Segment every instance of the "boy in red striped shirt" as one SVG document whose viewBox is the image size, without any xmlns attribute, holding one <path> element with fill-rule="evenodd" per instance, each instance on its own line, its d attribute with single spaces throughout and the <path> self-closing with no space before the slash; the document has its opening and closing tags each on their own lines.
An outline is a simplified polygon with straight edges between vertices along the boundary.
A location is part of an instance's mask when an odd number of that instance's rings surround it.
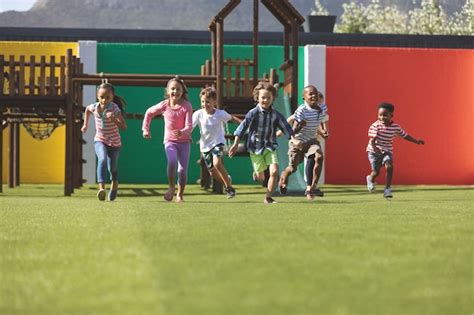
<svg viewBox="0 0 474 315">
<path fill-rule="evenodd" d="M 368 192 L 375 192 L 375 179 L 379 174 L 381 166 L 384 165 L 386 169 L 386 183 L 384 191 L 384 198 L 392 198 L 392 194 L 391 185 L 393 173 L 393 140 L 397 135 L 408 141 L 418 144 L 424 144 L 423 140 L 417 140 L 408 134 L 397 124 L 393 122 L 394 105 L 387 103 L 381 103 L 378 107 L 378 120 L 371 125 L 368 132 L 369 142 L 366 150 L 368 153 L 368 158 L 371 165 L 371 174 L 366 177 Z"/>
</svg>

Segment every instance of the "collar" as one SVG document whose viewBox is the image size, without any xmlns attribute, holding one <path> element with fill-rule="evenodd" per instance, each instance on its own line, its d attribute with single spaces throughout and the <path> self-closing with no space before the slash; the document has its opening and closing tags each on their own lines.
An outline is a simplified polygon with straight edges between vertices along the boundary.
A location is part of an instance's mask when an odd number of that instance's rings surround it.
<svg viewBox="0 0 474 315">
<path fill-rule="evenodd" d="M 273 108 L 272 104 L 268 110 L 263 109 L 261 105 L 260 104 L 259 102 L 257 105 L 257 110 L 258 108 L 259 112 L 266 113 L 268 113 L 272 111 L 273 109 Z"/>
</svg>

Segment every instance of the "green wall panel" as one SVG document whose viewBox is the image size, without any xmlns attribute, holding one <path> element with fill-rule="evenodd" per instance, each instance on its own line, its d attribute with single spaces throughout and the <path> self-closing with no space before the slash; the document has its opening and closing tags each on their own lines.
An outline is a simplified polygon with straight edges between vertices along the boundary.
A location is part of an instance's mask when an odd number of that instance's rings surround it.
<svg viewBox="0 0 474 315">
<path fill-rule="evenodd" d="M 200 74 L 201 65 L 211 56 L 211 45 L 142 44 L 98 43 L 98 62 L 97 71 L 109 73 L 176 74 Z M 125 183 L 166 183 L 166 158 L 163 146 L 163 120 L 153 120 L 151 129 L 152 139 L 146 140 L 142 138 L 141 125 L 142 121 L 136 120 L 127 120 L 128 127 L 127 131 L 121 133 L 123 144 L 119 162 L 120 182 Z M 127 102 L 126 111 L 132 113 L 144 113 L 147 108 L 161 101 L 164 97 L 164 87 L 116 87 L 117 94 L 125 98 Z M 235 184 L 252 183 L 252 168 L 249 158 L 241 157 L 230 159 L 226 157 L 225 164 Z M 269 72 L 270 68 L 278 69 L 283 59 L 283 46 L 261 46 L 259 50 L 259 75 Z M 199 147 L 197 143 L 199 136 L 198 127 L 193 132 L 193 140 L 188 177 L 188 183 L 195 183 L 199 178 L 200 167 L 197 163 L 199 156 Z M 225 58 L 252 59 L 252 46 L 229 45 L 225 47 Z M 198 94 L 200 89 L 192 88 L 189 94 L 189 99 L 195 110 L 200 107 Z M 303 60 L 304 49 L 300 46 L 299 53 L 300 62 L 299 71 L 299 90 L 301 90 L 303 81 Z M 231 126 L 231 131 L 236 127 Z"/>
</svg>

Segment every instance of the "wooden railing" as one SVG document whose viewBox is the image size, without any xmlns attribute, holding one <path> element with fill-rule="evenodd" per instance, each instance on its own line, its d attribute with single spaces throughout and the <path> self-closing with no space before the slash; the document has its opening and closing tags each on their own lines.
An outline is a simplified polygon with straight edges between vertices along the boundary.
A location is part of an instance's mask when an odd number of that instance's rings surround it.
<svg viewBox="0 0 474 315">
<path fill-rule="evenodd" d="M 16 61 L 14 56 L 8 56 L 0 55 L 0 68 L 2 77 L 1 84 L 1 96 L 63 96 L 66 94 L 67 68 L 67 63 L 66 56 L 61 56 L 58 61 L 55 56 L 49 56 L 47 60 L 45 56 L 41 56 L 38 61 L 35 56 L 30 56 L 28 59 L 22 55 Z M 73 73 L 82 73 L 82 65 L 77 58 L 73 55 L 71 69 Z"/>
</svg>

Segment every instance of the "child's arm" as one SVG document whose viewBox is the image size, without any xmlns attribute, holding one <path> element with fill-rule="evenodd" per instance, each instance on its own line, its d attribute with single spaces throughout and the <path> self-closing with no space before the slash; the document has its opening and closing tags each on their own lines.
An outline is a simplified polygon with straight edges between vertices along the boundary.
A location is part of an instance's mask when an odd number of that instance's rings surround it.
<svg viewBox="0 0 474 315">
<path fill-rule="evenodd" d="M 406 140 L 414 143 L 420 145 L 420 144 L 423 145 L 425 144 L 424 140 L 418 139 L 420 140 L 418 140 L 414 138 L 408 134 L 403 138 Z"/>
<path fill-rule="evenodd" d="M 88 108 L 89 107 L 88 105 L 85 109 L 84 116 L 84 121 L 83 125 L 81 129 L 81 132 L 84 133 L 87 131 L 90 117 L 91 113 Z"/>
<path fill-rule="evenodd" d="M 162 113 L 164 109 L 163 105 L 163 101 L 158 104 L 150 107 L 146 111 L 142 125 L 143 137 L 147 139 L 151 138 L 150 131 L 150 126 L 152 118 Z"/>
<path fill-rule="evenodd" d="M 329 137 L 328 125 L 328 121 L 324 121 L 323 123 L 322 121 L 318 129 L 318 134 L 322 136 L 325 140 L 326 139 Z"/>
<path fill-rule="evenodd" d="M 229 148 L 228 155 L 229 157 L 233 157 L 237 151 L 240 140 L 240 138 L 239 136 L 235 136 L 233 145 Z"/>
<path fill-rule="evenodd" d="M 185 122 L 185 127 L 182 129 L 174 130 L 174 132 L 177 137 L 182 137 L 180 136 L 186 135 L 191 133 L 193 128 L 192 108 L 191 104 L 188 103 L 186 106 L 185 117 L 184 116 Z"/>
<path fill-rule="evenodd" d="M 375 139 L 376 139 L 375 137 L 371 137 L 370 140 L 371 145 L 375 152 L 375 153 L 379 154 L 383 154 L 383 150 L 382 152 L 376 145 Z"/>
<path fill-rule="evenodd" d="M 241 119 L 233 115 L 232 115 L 230 120 L 235 123 L 238 124 L 239 124 L 243 121 Z"/>
</svg>

